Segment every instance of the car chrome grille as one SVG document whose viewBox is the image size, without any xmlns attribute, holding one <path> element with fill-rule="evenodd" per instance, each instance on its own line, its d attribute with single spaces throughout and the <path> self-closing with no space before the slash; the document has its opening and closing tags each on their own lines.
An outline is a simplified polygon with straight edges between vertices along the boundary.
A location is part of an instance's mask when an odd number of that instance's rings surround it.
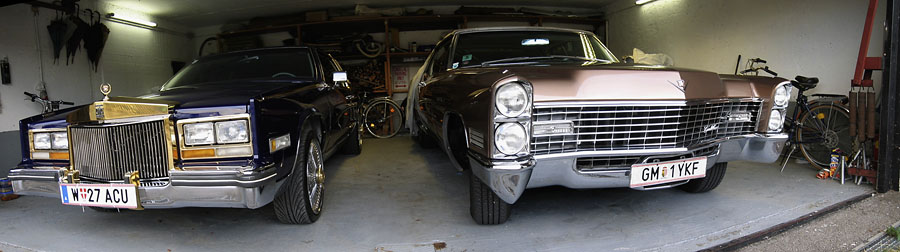
<svg viewBox="0 0 900 252">
<path fill-rule="evenodd" d="M 72 152 L 72 162 L 74 168 L 80 171 L 80 176 L 91 180 L 108 181 L 123 181 L 125 172 L 138 171 L 141 179 L 162 178 L 167 178 L 172 157 L 167 146 L 169 144 L 166 138 L 166 120 L 115 125 L 70 126 L 70 144 Z"/>
<path fill-rule="evenodd" d="M 578 106 L 535 103 L 533 118 L 534 122 L 549 121 L 571 121 L 575 124 L 573 133 L 547 136 L 536 136 L 532 138 L 532 151 L 536 155 L 589 151 L 642 150 L 678 148 L 688 148 L 726 137 L 754 133 L 757 123 L 757 118 L 761 103 L 757 101 L 710 101 L 675 105 L 657 105 L 650 103 L 646 105 L 593 105 L 587 104 Z M 728 116 L 734 112 L 749 112 L 751 120 L 743 122 L 728 122 Z"/>
</svg>

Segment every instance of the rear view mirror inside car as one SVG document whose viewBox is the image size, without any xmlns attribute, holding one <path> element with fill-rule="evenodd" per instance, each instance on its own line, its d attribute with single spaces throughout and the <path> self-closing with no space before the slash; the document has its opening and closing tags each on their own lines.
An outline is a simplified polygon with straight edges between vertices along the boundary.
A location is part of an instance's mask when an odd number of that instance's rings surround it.
<svg viewBox="0 0 900 252">
<path fill-rule="evenodd" d="M 544 45 L 548 45 L 549 43 L 549 39 L 543 38 L 532 38 L 528 39 L 524 39 L 521 41 L 521 45 L 526 46 Z"/>
</svg>

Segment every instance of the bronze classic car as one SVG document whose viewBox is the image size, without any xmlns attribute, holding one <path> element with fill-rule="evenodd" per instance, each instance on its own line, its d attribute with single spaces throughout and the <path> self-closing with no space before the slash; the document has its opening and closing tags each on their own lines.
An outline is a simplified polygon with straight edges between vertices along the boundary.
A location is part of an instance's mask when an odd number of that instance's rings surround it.
<svg viewBox="0 0 900 252">
<path fill-rule="evenodd" d="M 724 75 L 704 71 L 620 63 L 592 33 L 578 30 L 536 27 L 505 27 L 456 30 L 440 41 L 416 76 L 408 105 L 408 125 L 415 140 L 425 146 L 437 143 L 448 155 L 457 169 L 470 171 L 470 213 L 478 224 L 497 224 L 507 221 L 511 207 L 526 189 L 557 185 L 573 188 L 598 188 L 629 187 L 639 191 L 677 187 L 692 193 L 706 192 L 716 188 L 723 179 L 728 162 L 741 160 L 770 163 L 776 160 L 787 137 L 782 131 L 782 123 L 790 92 L 790 83 L 786 79 Z"/>
</svg>

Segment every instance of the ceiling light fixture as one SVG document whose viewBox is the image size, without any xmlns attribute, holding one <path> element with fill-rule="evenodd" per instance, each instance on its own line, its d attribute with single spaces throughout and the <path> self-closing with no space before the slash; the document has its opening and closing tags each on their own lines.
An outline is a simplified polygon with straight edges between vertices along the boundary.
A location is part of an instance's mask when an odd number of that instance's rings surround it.
<svg viewBox="0 0 900 252">
<path fill-rule="evenodd" d="M 108 20 L 120 23 L 125 24 L 131 25 L 144 28 L 153 28 L 157 27 L 157 23 L 137 18 L 125 16 L 117 16 L 113 13 L 109 13 L 105 16 Z"/>
<path fill-rule="evenodd" d="M 636 5 L 640 5 L 654 1 L 656 0 L 636 0 Z"/>
</svg>

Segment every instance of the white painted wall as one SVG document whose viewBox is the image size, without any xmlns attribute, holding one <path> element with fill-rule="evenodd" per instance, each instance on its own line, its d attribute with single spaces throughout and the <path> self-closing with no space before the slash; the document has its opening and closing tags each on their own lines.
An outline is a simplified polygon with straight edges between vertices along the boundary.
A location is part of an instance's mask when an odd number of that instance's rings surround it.
<svg viewBox="0 0 900 252">
<path fill-rule="evenodd" d="M 868 1 L 862 0 L 729 0 L 725 1 L 671 0 L 660 0 L 636 7 L 633 0 L 620 0 L 607 6 L 610 38 L 608 47 L 619 57 L 632 54 L 632 49 L 636 47 L 650 53 L 666 53 L 672 57 L 676 66 L 700 69 L 723 73 L 733 73 L 738 54 L 743 55 L 744 59 L 758 57 L 768 60 L 769 66 L 781 76 L 791 78 L 796 75 L 820 77 L 820 85 L 812 92 L 846 94 L 849 90 L 860 42 Z M 883 50 L 882 45 L 885 1 L 881 1 L 869 51 L 869 56 L 880 56 Z M 880 85 L 880 72 L 876 72 L 876 87 Z"/>
<path fill-rule="evenodd" d="M 40 113 L 41 109 L 40 105 L 24 100 L 23 91 L 35 93 L 35 86 L 41 79 L 40 62 L 43 61 L 43 74 L 49 97 L 54 100 L 72 101 L 78 104 L 83 104 L 102 98 L 97 89 L 101 82 L 110 82 L 113 87 L 113 96 L 133 96 L 142 94 L 154 86 L 159 86 L 172 75 L 170 61 L 176 60 L 189 62 L 193 55 L 192 38 L 167 32 L 154 31 L 107 21 L 102 21 L 111 31 L 101 58 L 99 70 L 95 72 L 90 69 L 86 54 L 83 48 L 76 53 L 74 64 L 65 65 L 65 48 L 58 64 L 53 64 L 52 45 L 46 27 L 55 16 L 55 11 L 39 7 L 36 27 L 30 5 L 16 4 L 0 8 L 0 58 L 8 55 L 11 65 L 13 83 L 9 85 L 0 85 L 0 132 L 18 130 L 18 120 Z M 81 0 L 80 5 L 84 8 L 99 9 L 101 13 L 114 12 L 156 21 L 162 27 L 178 31 L 190 31 L 178 25 L 149 17 L 138 12 L 88 0 Z M 40 38 L 40 44 L 35 41 L 36 28 Z"/>
</svg>

